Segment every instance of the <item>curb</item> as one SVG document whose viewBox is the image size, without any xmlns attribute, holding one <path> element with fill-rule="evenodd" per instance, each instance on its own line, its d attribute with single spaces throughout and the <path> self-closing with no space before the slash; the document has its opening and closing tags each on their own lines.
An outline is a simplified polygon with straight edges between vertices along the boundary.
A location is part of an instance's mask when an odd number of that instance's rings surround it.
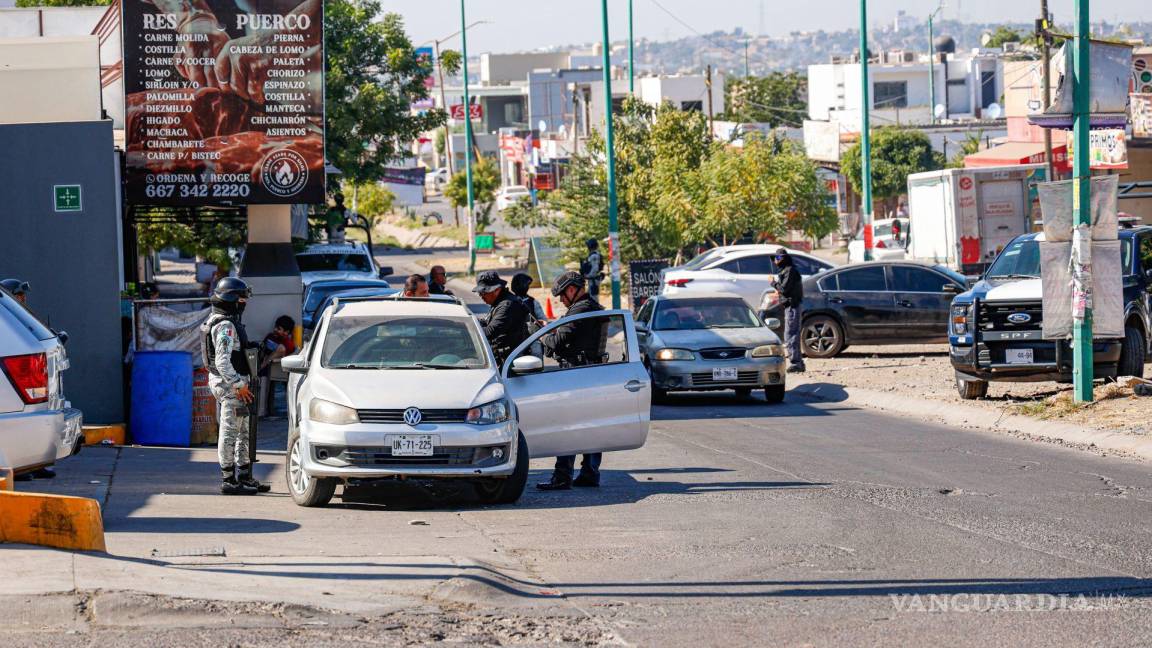
<svg viewBox="0 0 1152 648">
<path fill-rule="evenodd" d="M 73 550 L 106 552 L 106 547 L 99 503 L 95 499 L 34 493 L 10 492 L 0 492 L 0 543 L 13 543 L 45 546 Z"/>
<path fill-rule="evenodd" d="M 84 445 L 102 445 L 106 440 L 113 445 L 124 445 L 126 442 L 126 424 L 114 424 L 112 425 L 87 425 L 83 427 Z"/>
<path fill-rule="evenodd" d="M 791 388 L 789 392 L 803 397 L 826 402 L 847 402 L 861 407 L 910 415 L 922 419 L 954 425 L 966 425 L 994 431 L 1016 433 L 1061 442 L 1095 447 L 1100 449 L 1132 455 L 1145 459 L 1152 459 L 1152 438 L 1082 427 L 1072 424 L 1038 420 L 1027 417 L 927 399 L 910 399 L 905 395 L 827 384 L 803 383 Z"/>
</svg>

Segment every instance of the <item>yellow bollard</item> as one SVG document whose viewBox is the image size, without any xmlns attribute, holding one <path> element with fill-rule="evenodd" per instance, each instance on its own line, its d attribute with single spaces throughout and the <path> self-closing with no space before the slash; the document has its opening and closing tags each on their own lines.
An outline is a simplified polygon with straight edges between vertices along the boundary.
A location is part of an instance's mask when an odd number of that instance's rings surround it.
<svg viewBox="0 0 1152 648">
<path fill-rule="evenodd" d="M 0 491 L 0 543 L 20 543 L 83 551 L 106 551 L 100 506 L 95 499 L 46 494 Z"/>
<path fill-rule="evenodd" d="M 14 491 L 14 471 L 10 468 L 0 467 L 0 491 Z"/>
</svg>

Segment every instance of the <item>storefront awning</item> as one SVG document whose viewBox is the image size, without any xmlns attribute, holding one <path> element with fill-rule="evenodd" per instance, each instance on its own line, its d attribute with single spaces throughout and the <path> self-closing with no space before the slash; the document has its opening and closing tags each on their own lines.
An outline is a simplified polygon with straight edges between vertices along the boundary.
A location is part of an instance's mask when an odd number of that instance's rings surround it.
<svg viewBox="0 0 1152 648">
<path fill-rule="evenodd" d="M 1041 164 L 1047 162 L 1043 142 L 1008 142 L 998 146 L 965 156 L 965 168 L 972 168 L 1006 166 L 1033 164 Z M 1053 148 L 1056 171 L 1065 171 L 1068 164 L 1066 145 L 1058 145 Z"/>
</svg>

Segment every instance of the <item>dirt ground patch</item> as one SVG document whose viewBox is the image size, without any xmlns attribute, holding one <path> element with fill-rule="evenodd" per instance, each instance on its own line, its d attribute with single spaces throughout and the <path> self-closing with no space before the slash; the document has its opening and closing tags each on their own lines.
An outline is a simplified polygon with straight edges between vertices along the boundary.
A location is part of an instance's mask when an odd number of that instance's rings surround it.
<svg viewBox="0 0 1152 648">
<path fill-rule="evenodd" d="M 1073 402 L 1071 385 L 1051 382 L 1030 383 L 990 382 L 987 399 L 966 402 L 957 395 L 947 345 L 902 345 L 898 346 L 852 346 L 839 357 L 831 359 L 808 359 L 804 382 L 826 382 L 882 392 L 907 393 L 910 397 L 923 398 L 1029 416 L 1043 420 L 1054 420 L 1137 435 L 1152 434 L 1152 397 L 1137 397 L 1127 385 L 1096 383 L 1094 404 L 1080 405 Z"/>
</svg>

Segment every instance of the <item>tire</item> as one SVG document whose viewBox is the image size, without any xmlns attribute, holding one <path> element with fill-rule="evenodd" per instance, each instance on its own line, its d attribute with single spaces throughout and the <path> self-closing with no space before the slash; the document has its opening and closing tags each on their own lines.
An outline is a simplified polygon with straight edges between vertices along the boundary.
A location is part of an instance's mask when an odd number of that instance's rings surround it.
<svg viewBox="0 0 1152 648">
<path fill-rule="evenodd" d="M 290 494 L 297 505 L 304 507 L 322 507 L 327 505 L 331 500 L 339 483 L 337 478 L 316 478 L 310 477 L 303 471 L 302 458 L 303 447 L 298 431 L 293 430 L 289 436 L 285 470 L 286 480 Z"/>
<path fill-rule="evenodd" d="M 530 458 L 526 441 L 522 433 L 518 433 L 517 458 L 513 473 L 506 478 L 477 480 L 474 484 L 477 496 L 484 504 L 491 505 L 514 504 L 521 496 L 527 484 Z"/>
<path fill-rule="evenodd" d="M 980 399 L 986 397 L 988 390 L 988 382 L 979 380 L 974 380 L 963 378 L 958 374 L 955 378 L 957 391 L 961 398 L 965 400 L 971 400 Z"/>
<path fill-rule="evenodd" d="M 1117 367 L 1119 376 L 1132 376 L 1143 379 L 1144 371 L 1146 342 L 1143 332 L 1137 327 L 1130 326 L 1125 328 L 1125 335 L 1121 350 L 1121 356 Z"/>
<path fill-rule="evenodd" d="M 785 397 L 786 389 L 785 385 L 771 385 L 764 388 L 765 399 L 770 404 L 777 404 L 783 402 Z"/>
<path fill-rule="evenodd" d="M 742 399 L 746 399 L 750 398 L 752 392 L 752 388 L 736 388 L 735 391 L 737 398 Z"/>
<path fill-rule="evenodd" d="M 831 358 L 842 352 L 846 345 L 843 327 L 838 321 L 831 317 L 822 315 L 818 315 L 805 319 L 801 331 L 801 343 L 803 354 L 808 357 L 821 358 Z"/>
</svg>

